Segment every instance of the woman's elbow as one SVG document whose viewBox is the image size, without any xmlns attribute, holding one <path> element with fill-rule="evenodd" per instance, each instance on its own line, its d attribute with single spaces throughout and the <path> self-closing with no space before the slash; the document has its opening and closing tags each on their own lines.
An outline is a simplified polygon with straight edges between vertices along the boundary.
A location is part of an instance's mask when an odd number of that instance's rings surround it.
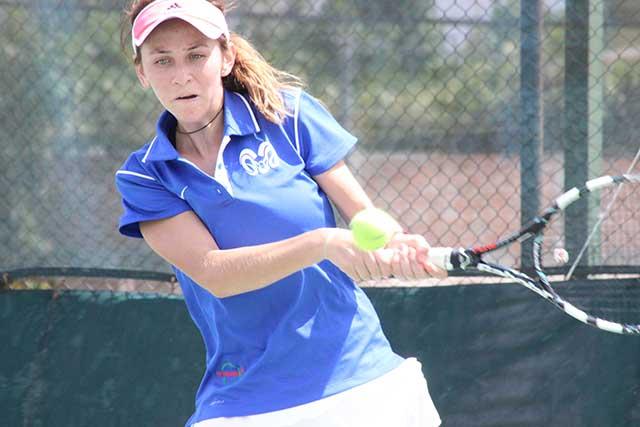
<svg viewBox="0 0 640 427">
<path fill-rule="evenodd" d="M 222 282 L 222 281 L 208 275 L 195 274 L 190 277 L 193 282 L 217 298 L 223 298 L 228 297 L 233 295 L 233 292 L 226 286 Z"/>
</svg>

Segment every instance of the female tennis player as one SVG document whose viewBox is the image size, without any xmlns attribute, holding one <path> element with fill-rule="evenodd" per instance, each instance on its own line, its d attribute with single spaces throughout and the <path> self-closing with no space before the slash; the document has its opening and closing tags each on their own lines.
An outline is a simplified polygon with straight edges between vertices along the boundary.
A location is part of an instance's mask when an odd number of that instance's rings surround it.
<svg viewBox="0 0 640 427">
<path fill-rule="evenodd" d="M 440 419 L 432 403 L 419 362 L 394 354 L 369 300 L 355 282 L 392 276 L 413 280 L 441 273 L 427 261 L 428 245 L 421 236 L 398 232 L 384 249 L 373 252 L 358 251 L 348 230 L 337 229 L 330 199 L 346 219 L 373 204 L 342 161 L 357 141 L 311 96 L 302 90 L 296 78 L 271 67 L 245 40 L 229 31 L 224 17 L 224 0 L 134 0 L 127 12 L 126 32 L 131 32 L 136 73 L 144 88 L 151 88 L 166 111 L 158 119 L 155 138 L 131 155 L 115 176 L 125 209 L 118 228 L 125 236 L 142 237 L 153 250 L 171 264 L 180 283 L 189 312 L 204 338 L 207 367 L 195 398 L 195 411 L 186 426 L 299 427 L 375 426 L 420 427 L 439 425 Z"/>
</svg>

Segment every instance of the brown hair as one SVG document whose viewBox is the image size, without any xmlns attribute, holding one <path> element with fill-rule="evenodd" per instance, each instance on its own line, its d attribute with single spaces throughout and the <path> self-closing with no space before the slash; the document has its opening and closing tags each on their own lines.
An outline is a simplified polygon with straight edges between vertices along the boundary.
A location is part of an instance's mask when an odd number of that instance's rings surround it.
<svg viewBox="0 0 640 427">
<path fill-rule="evenodd" d="M 246 40 L 232 32 L 230 41 L 223 37 L 220 39 L 221 45 L 224 50 L 234 47 L 236 51 L 235 63 L 230 74 L 222 79 L 224 88 L 233 91 L 247 93 L 260 112 L 270 121 L 276 123 L 281 123 L 288 113 L 281 94 L 282 90 L 293 90 L 304 86 L 298 77 L 277 69 L 268 63 L 258 51 Z M 133 22 L 142 9 L 155 0 L 132 0 L 128 9 L 124 11 L 121 27 L 120 39 L 123 50 L 128 53 L 130 46 L 129 39 Z M 224 13 L 226 9 L 225 0 L 207 0 Z M 134 63 L 138 64 L 140 60 L 139 47 L 134 57 Z"/>
</svg>

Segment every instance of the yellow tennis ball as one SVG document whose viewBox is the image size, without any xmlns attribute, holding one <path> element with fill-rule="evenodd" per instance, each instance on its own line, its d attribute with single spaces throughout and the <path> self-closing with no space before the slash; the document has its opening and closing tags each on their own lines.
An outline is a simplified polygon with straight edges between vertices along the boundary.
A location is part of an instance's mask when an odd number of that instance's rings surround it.
<svg viewBox="0 0 640 427">
<path fill-rule="evenodd" d="M 355 243 L 361 250 L 368 251 L 376 250 L 384 247 L 390 240 L 395 233 L 402 229 L 395 220 L 388 214 L 382 210 L 375 208 L 368 208 L 357 213 L 352 219 L 349 225 L 352 232 Z"/>
</svg>

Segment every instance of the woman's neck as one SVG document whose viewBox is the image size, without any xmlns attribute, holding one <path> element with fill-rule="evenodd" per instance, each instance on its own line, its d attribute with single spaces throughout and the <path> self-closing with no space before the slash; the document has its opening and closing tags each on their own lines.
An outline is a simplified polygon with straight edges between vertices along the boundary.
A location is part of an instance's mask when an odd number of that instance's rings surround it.
<svg viewBox="0 0 640 427">
<path fill-rule="evenodd" d="M 181 127 L 178 122 L 176 132 L 176 148 L 180 154 L 194 156 L 205 159 L 216 153 L 223 137 L 224 119 L 222 112 L 222 107 L 214 116 L 212 121 L 198 129 L 190 132 L 180 131 Z"/>
<path fill-rule="evenodd" d="M 194 155 L 203 158 L 207 158 L 211 156 L 211 154 L 216 153 L 221 143 L 222 137 L 222 126 L 211 129 L 205 129 L 195 134 L 176 134 L 176 148 L 180 154 L 189 155 Z"/>
</svg>

